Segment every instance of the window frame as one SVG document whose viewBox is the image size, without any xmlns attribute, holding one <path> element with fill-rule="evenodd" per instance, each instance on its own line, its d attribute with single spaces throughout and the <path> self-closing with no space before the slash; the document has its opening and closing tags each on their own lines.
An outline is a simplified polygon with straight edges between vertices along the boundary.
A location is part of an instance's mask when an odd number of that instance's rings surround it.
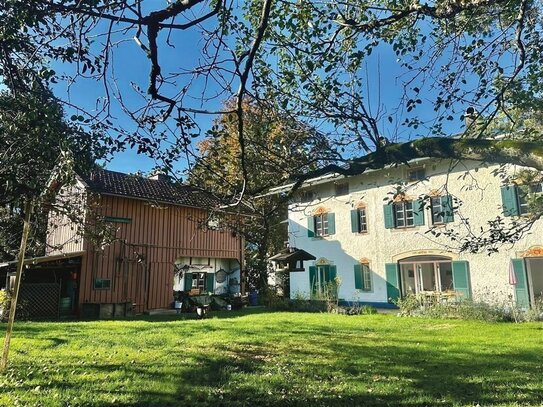
<svg viewBox="0 0 543 407">
<path fill-rule="evenodd" d="M 408 182 L 415 182 L 422 181 L 426 179 L 426 171 L 425 167 L 421 166 L 410 168 L 407 171 L 407 178 Z M 422 177 L 419 176 L 422 174 Z"/>
<path fill-rule="evenodd" d="M 393 205 L 394 227 L 397 229 L 405 229 L 415 227 L 414 201 L 410 200 L 402 200 L 404 201 L 394 202 Z M 399 225 L 400 220 L 404 224 Z M 402 215 L 401 217 L 398 217 L 398 213 Z M 406 207 L 410 204 L 410 208 Z"/>
<path fill-rule="evenodd" d="M 357 208 L 358 233 L 368 233 L 368 225 L 367 212 L 367 208 L 364 206 L 362 206 Z"/>
<path fill-rule="evenodd" d="M 519 216 L 527 215 L 531 215 L 529 199 L 530 195 L 539 194 L 543 194 L 543 182 L 529 184 L 517 185 L 516 190 L 516 196 Z M 534 190 L 538 188 L 540 190 Z"/>
<path fill-rule="evenodd" d="M 109 216 L 104 216 L 104 222 L 113 223 L 131 224 L 132 222 L 132 218 L 123 217 Z"/>
<path fill-rule="evenodd" d="M 108 278 L 94 278 L 93 283 L 93 289 L 98 290 L 110 290 L 111 288 L 112 283 L 112 279 Z"/>
<path fill-rule="evenodd" d="M 199 289 L 202 291 L 200 292 L 205 292 L 206 288 L 207 274 L 206 272 L 192 272 L 192 282 L 191 289 Z M 202 284 L 201 285 L 199 284 L 200 280 L 202 280 Z M 200 275 L 204 276 L 200 278 Z"/>
<path fill-rule="evenodd" d="M 315 237 L 321 237 L 328 236 L 329 234 L 329 228 L 328 224 L 329 222 L 328 217 L 328 213 L 321 213 L 323 214 L 315 215 L 313 216 L 314 228 L 314 233 Z"/>
<path fill-rule="evenodd" d="M 445 224 L 445 209 L 443 203 L 443 196 L 431 196 L 430 199 L 430 205 L 432 224 L 435 225 L 440 225 Z M 437 206 L 439 206 L 439 210 L 434 209 Z M 438 205 L 435 205 L 436 201 Z"/>
<path fill-rule="evenodd" d="M 361 291 L 366 292 L 372 292 L 373 290 L 373 283 L 372 274 L 369 263 L 361 263 L 361 278 L 362 286 Z M 366 285 L 369 284 L 369 287 Z"/>
<path fill-rule="evenodd" d="M 334 190 L 335 196 L 339 196 L 348 195 L 349 193 L 349 183 L 347 182 L 343 182 L 341 183 L 335 183 Z"/>
<path fill-rule="evenodd" d="M 310 190 L 304 190 L 306 191 L 301 191 L 300 196 L 300 203 L 309 203 L 313 201 L 315 196 L 314 192 Z"/>
</svg>

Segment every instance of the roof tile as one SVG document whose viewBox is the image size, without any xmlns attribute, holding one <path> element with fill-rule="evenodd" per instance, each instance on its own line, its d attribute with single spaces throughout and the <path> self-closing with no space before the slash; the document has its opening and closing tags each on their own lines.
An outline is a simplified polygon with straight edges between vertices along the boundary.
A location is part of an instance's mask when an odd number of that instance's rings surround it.
<svg viewBox="0 0 543 407">
<path fill-rule="evenodd" d="M 103 194 L 122 196 L 174 204 L 182 206 L 199 207 L 205 208 L 218 207 L 220 204 L 219 200 L 207 192 L 192 186 L 175 182 L 164 180 L 151 179 L 136 175 L 122 173 L 108 170 L 101 170 L 84 179 L 84 180 L 92 191 Z"/>
</svg>

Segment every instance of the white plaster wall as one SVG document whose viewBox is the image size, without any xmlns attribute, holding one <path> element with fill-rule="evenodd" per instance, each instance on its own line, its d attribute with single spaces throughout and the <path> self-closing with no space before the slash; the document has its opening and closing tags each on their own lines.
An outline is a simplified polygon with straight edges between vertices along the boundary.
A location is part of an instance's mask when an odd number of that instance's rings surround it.
<svg viewBox="0 0 543 407">
<path fill-rule="evenodd" d="M 214 284 L 214 290 L 215 294 L 222 294 L 228 292 L 228 284 L 230 280 L 236 278 L 239 283 L 240 279 L 240 270 L 239 263 L 235 260 L 231 259 L 209 258 L 198 258 L 181 257 L 176 260 L 176 263 L 183 265 L 187 264 L 210 265 L 209 269 L 201 270 L 204 272 L 211 272 L 215 273 L 222 268 L 223 269 L 228 272 L 234 271 L 233 273 L 228 275 L 226 280 L 222 283 L 218 283 L 215 277 Z M 173 291 L 184 291 L 184 276 L 182 277 L 174 277 L 174 284 Z M 192 271 L 196 273 L 196 270 Z"/>
<path fill-rule="evenodd" d="M 543 222 L 537 221 L 530 234 L 515 244 L 501 246 L 500 251 L 489 256 L 484 252 L 479 254 L 459 253 L 455 242 L 442 236 L 436 238 L 426 233 L 431 227 L 431 213 L 429 207 L 425 211 L 425 225 L 406 229 L 385 229 L 383 207 L 386 199 L 400 180 L 406 180 L 406 167 L 382 170 L 342 180 L 349 182 L 349 195 L 334 197 L 334 182 L 308 188 L 316 192 L 316 199 L 309 204 L 294 203 L 289 206 L 289 240 L 291 247 L 302 248 L 318 258 L 324 257 L 337 267 L 337 271 L 342 280 L 338 296 L 348 301 L 387 302 L 385 274 L 385 263 L 397 262 L 401 258 L 419 254 L 443 254 L 458 260 L 468 260 L 470 268 L 471 287 L 474 299 L 489 301 L 507 301 L 509 295 L 514 295 L 513 287 L 508 282 L 509 263 L 511 258 L 519 257 L 519 253 L 534 245 L 543 245 Z M 445 188 L 448 193 L 460 199 L 462 203 L 455 215 L 455 222 L 442 226 L 443 230 L 453 229 L 462 236 L 468 235 L 469 229 L 461 222 L 461 218 L 468 218 L 472 230 L 477 233 L 481 226 L 486 228 L 488 220 L 502 216 L 500 179 L 492 173 L 498 166 L 484 166 L 478 162 L 464 162 L 449 170 L 450 161 L 427 161 L 424 165 L 428 181 L 408 184 L 407 194 L 415 197 Z M 336 234 L 322 238 L 307 238 L 307 217 L 320 205 L 335 214 Z M 354 275 L 353 266 L 362 258 L 370 259 L 374 289 L 372 293 L 358 292 L 354 288 Z M 351 232 L 350 210 L 360 201 L 364 202 L 367 208 L 368 234 L 356 234 Z M 305 272 L 290 273 L 291 297 L 299 293 L 309 294 L 308 268 L 315 262 L 305 262 Z M 507 170 L 512 173 L 518 169 L 511 166 Z"/>
</svg>

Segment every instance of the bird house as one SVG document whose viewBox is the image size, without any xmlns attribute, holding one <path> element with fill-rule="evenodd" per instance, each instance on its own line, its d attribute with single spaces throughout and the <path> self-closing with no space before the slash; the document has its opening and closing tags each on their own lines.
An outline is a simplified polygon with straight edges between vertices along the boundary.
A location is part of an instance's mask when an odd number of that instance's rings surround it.
<svg viewBox="0 0 543 407">
<path fill-rule="evenodd" d="M 304 261 L 311 260 L 315 260 L 316 257 L 305 251 L 301 249 L 293 248 L 288 248 L 269 258 L 269 260 L 273 265 L 274 270 L 278 272 L 301 272 L 305 271 L 303 264 Z"/>
</svg>

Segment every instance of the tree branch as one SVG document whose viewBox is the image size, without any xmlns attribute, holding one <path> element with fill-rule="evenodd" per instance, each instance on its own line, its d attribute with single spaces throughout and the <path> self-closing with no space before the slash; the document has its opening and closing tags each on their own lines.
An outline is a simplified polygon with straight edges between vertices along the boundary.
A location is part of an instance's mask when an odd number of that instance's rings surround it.
<svg viewBox="0 0 543 407">
<path fill-rule="evenodd" d="M 543 171 L 543 147 L 537 142 L 514 140 L 465 139 L 451 139 L 436 137 L 417 139 L 406 143 L 390 144 L 376 151 L 359 158 L 348 161 L 346 167 L 334 164 L 303 174 L 294 175 L 291 179 L 295 181 L 292 191 L 300 187 L 305 181 L 332 173 L 348 176 L 359 175 L 370 169 L 380 169 L 388 165 L 405 164 L 414 159 L 425 158 L 472 160 L 492 163 L 521 165 Z"/>
</svg>

